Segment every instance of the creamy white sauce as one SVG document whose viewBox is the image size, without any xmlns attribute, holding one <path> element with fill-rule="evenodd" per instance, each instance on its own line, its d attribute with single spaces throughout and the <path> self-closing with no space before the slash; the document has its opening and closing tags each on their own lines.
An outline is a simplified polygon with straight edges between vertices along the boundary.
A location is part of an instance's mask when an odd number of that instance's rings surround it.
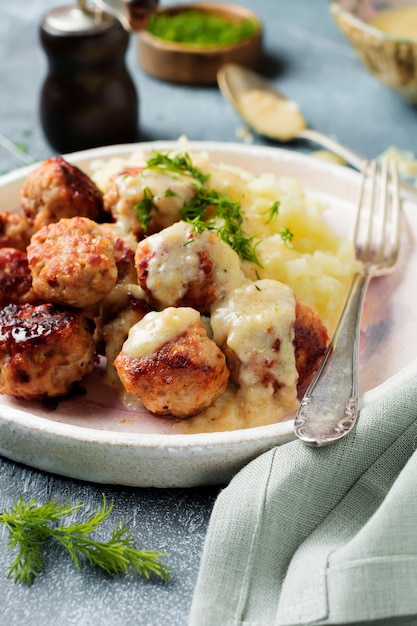
<svg viewBox="0 0 417 626">
<path fill-rule="evenodd" d="M 239 388 L 229 385 L 228 390 L 209 408 L 197 415 L 178 424 L 176 429 L 184 433 L 225 431 L 240 428 L 248 428 L 277 422 L 292 415 L 298 405 L 297 392 L 298 374 L 296 368 L 293 342 L 294 336 L 295 300 L 292 290 L 283 284 L 273 280 L 264 279 L 256 282 L 246 281 L 230 293 L 228 297 L 216 307 L 211 316 L 211 324 L 215 341 L 220 345 L 225 343 L 234 350 L 241 363 Z M 266 363 L 272 365 L 271 371 L 281 386 L 275 392 L 272 385 L 264 385 L 259 376 L 264 370 Z M 279 350 L 276 350 L 276 339 L 279 339 Z"/>
<path fill-rule="evenodd" d="M 159 312 L 150 312 L 145 315 L 143 319 L 130 328 L 128 337 L 123 345 L 122 350 L 126 355 L 132 358 L 139 358 L 151 355 L 163 345 L 184 333 L 190 325 L 200 321 L 200 314 L 195 310 L 188 307 L 169 307 Z"/>
<path fill-rule="evenodd" d="M 200 254 L 204 253 L 214 262 L 214 271 L 213 280 L 221 297 L 228 291 L 240 283 L 244 278 L 238 255 L 214 234 L 207 230 L 193 238 L 189 238 L 193 230 L 191 225 L 184 222 L 177 223 L 152 236 L 148 237 L 146 241 L 152 254 L 147 269 L 146 287 L 152 292 L 153 298 L 162 306 L 169 306 L 182 298 L 189 288 L 189 284 L 195 281 L 204 280 L 204 272 L 201 266 Z"/>
<path fill-rule="evenodd" d="M 217 399 L 211 407 L 190 418 L 178 422 L 175 427 L 177 431 L 185 434 L 226 431 L 250 428 L 276 423 L 283 420 L 292 418 L 298 405 L 296 390 L 292 387 L 282 387 L 278 393 L 274 394 L 272 388 L 259 385 L 246 389 L 242 388 L 236 389 L 233 385 L 229 385 L 228 389 Z"/>
<path fill-rule="evenodd" d="M 211 317 L 211 323 L 214 339 L 219 346 L 225 344 L 235 352 L 241 364 L 239 382 L 241 386 L 249 388 L 260 384 L 260 376 L 267 368 L 281 385 L 292 386 L 296 385 L 298 376 L 295 364 L 294 345 L 295 298 L 291 289 L 278 281 L 266 279 L 254 282 L 246 281 L 218 306 L 214 310 Z"/>
<path fill-rule="evenodd" d="M 116 209 L 117 217 L 126 233 L 133 229 L 133 223 L 138 221 L 131 206 L 143 201 L 145 195 L 145 189 L 148 189 L 153 199 L 159 223 L 167 225 L 179 219 L 179 213 L 182 207 L 191 200 L 195 193 L 194 185 L 198 184 L 195 179 L 189 176 L 149 169 L 145 169 L 135 175 L 122 175 L 117 178 L 116 182 L 120 199 L 117 204 Z"/>
<path fill-rule="evenodd" d="M 187 203 L 191 200 L 195 193 L 194 186 L 198 182 L 190 176 L 173 173 L 166 173 L 159 170 L 143 169 L 141 176 L 141 184 L 143 189 L 147 187 L 152 191 L 153 197 L 153 201 L 158 210 L 164 213 L 176 213 Z"/>
<path fill-rule="evenodd" d="M 239 97 L 238 104 L 242 117 L 258 132 L 265 135 L 276 138 L 280 141 L 288 141 L 294 138 L 300 131 L 306 127 L 306 122 L 298 106 L 295 102 L 284 99 L 271 92 L 254 89 L 243 93 Z"/>
</svg>

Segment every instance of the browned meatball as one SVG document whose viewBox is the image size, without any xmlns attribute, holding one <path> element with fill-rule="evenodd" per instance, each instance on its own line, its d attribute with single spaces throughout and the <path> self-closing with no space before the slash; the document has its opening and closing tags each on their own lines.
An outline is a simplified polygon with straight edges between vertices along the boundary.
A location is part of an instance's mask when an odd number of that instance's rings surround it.
<svg viewBox="0 0 417 626">
<path fill-rule="evenodd" d="M 108 239 L 112 243 L 113 249 L 113 255 L 116 263 L 118 274 L 117 283 L 128 283 L 137 284 L 137 275 L 135 265 L 135 254 L 137 243 L 135 238 L 125 233 L 121 234 L 115 224 L 104 223 L 98 225 L 104 237 Z"/>
<path fill-rule="evenodd" d="M 23 251 L 25 251 L 33 233 L 33 228 L 28 218 L 24 215 L 6 211 L 0 212 L 0 248 L 5 247 L 14 248 Z"/>
<path fill-rule="evenodd" d="M 151 312 L 130 329 L 129 336 L 114 363 L 118 374 L 126 390 L 130 393 L 137 395 L 148 410 L 157 415 L 169 415 L 179 419 L 185 419 L 212 405 L 215 400 L 225 391 L 229 376 L 224 355 L 212 340 L 208 337 L 197 312 L 190 308 L 168 308 L 161 312 Z"/>
<path fill-rule="evenodd" d="M 320 319 L 307 305 L 297 302 L 291 289 L 277 281 L 266 279 L 254 282 L 247 280 L 239 287 L 222 303 L 216 309 L 211 317 L 214 339 L 225 353 L 232 380 L 235 384 L 247 387 L 255 386 L 270 387 L 275 393 L 284 386 L 291 387 L 295 384 L 300 385 L 315 371 L 327 347 L 328 339 L 327 331 Z"/>
<path fill-rule="evenodd" d="M 62 219 L 58 222 L 44 227 L 33 236 L 27 250 L 29 266 L 32 274 L 33 288 L 36 294 L 45 301 L 82 308 L 96 304 L 111 291 L 117 281 L 117 269 L 111 241 L 104 237 L 98 225 L 93 221 L 84 217 L 75 217 L 70 219 Z"/>
<path fill-rule="evenodd" d="M 212 231 L 207 230 L 200 233 L 194 232 L 191 225 L 181 221 L 158 233 L 146 238 L 138 244 L 135 259 L 139 285 L 144 289 L 151 304 L 159 309 L 169 306 L 189 306 L 205 314 L 210 312 L 212 305 L 223 298 L 225 294 L 239 284 L 244 278 L 241 268 L 238 255 Z"/>
<path fill-rule="evenodd" d="M 38 299 L 35 295 L 32 288 L 32 278 L 27 259 L 27 255 L 22 251 L 12 248 L 0 248 L 0 308 L 12 303 L 16 304 L 21 303 L 35 303 Z"/>
<path fill-rule="evenodd" d="M 327 348 L 329 339 L 327 331 L 317 312 L 304 303 L 296 302 L 294 329 L 295 333 L 294 342 L 296 365 L 299 376 L 298 384 L 302 384 L 308 378 L 316 371 Z"/>
<path fill-rule="evenodd" d="M 302 303 L 296 302 L 296 317 L 294 323 L 294 344 L 295 364 L 298 375 L 298 380 L 297 385 L 301 385 L 315 373 L 327 348 L 329 338 L 325 327 L 317 314 L 307 305 Z M 222 346 L 227 359 L 227 363 L 231 373 L 231 379 L 235 384 L 239 384 L 239 379 L 241 363 L 235 352 L 226 345 Z M 264 368 L 263 372 L 258 371 L 258 375 L 263 382 L 268 382 L 268 368 Z"/>
<path fill-rule="evenodd" d="M 117 279 L 115 285 L 107 295 L 101 300 L 97 309 L 94 315 L 94 319 L 96 326 L 96 337 L 99 344 L 102 344 L 102 334 L 103 326 L 109 323 L 123 310 L 130 307 L 135 300 L 140 300 L 142 304 L 148 312 L 149 307 L 146 303 L 143 291 L 137 284 L 137 277 L 134 260 L 135 252 L 137 241 L 126 235 L 121 236 L 114 224 L 100 224 L 100 229 L 103 234 L 111 243 L 117 270 Z"/>
<path fill-rule="evenodd" d="M 138 238 L 158 232 L 168 227 L 180 219 L 180 213 L 183 206 L 191 200 L 196 192 L 197 181 L 192 177 L 172 172 L 140 167 L 129 167 L 114 175 L 109 181 L 108 188 L 103 198 L 105 210 L 112 215 L 114 221 L 120 225 L 125 231 L 134 233 Z"/>
<path fill-rule="evenodd" d="M 83 216 L 95 220 L 100 219 L 103 214 L 103 204 L 102 193 L 91 179 L 79 168 L 69 163 L 61 157 L 54 157 L 45 161 L 37 168 L 30 173 L 25 181 L 21 190 L 21 206 L 27 216 L 37 230 L 48 224 L 58 221 L 62 218 L 70 218 L 76 216 Z"/>
<path fill-rule="evenodd" d="M 92 371 L 94 363 L 94 344 L 89 324 L 83 313 L 78 311 L 61 309 L 50 304 L 44 304 L 33 306 L 28 304 L 16 305 L 11 304 L 0 311 L 0 393 L 6 394 L 28 400 L 62 396 L 69 392 L 73 383 L 81 380 L 84 375 Z"/>
<path fill-rule="evenodd" d="M 121 310 L 117 314 L 114 318 L 103 326 L 101 335 L 103 344 L 103 348 L 107 363 L 106 366 L 106 375 L 107 383 L 112 386 L 118 388 L 122 386 L 113 364 L 116 357 L 122 349 L 123 344 L 127 338 L 130 328 L 144 317 L 151 310 L 145 301 L 132 296 L 128 298 L 128 304 Z"/>
</svg>

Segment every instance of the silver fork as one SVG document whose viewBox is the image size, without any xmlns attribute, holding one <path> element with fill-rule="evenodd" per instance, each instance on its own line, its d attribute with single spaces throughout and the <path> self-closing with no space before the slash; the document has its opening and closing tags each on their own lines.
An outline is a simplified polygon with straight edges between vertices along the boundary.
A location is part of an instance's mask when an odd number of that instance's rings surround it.
<svg viewBox="0 0 417 626">
<path fill-rule="evenodd" d="M 397 264 L 400 245 L 400 209 L 398 173 L 395 165 L 385 161 L 379 169 L 374 160 L 364 165 L 354 236 L 357 258 L 362 261 L 363 270 L 355 275 L 341 315 L 327 351 L 315 376 L 304 395 L 294 421 L 294 432 L 299 439 L 313 446 L 323 446 L 336 441 L 347 435 L 355 424 L 358 412 L 358 372 L 360 325 L 365 295 L 371 278 L 392 272 Z"/>
</svg>

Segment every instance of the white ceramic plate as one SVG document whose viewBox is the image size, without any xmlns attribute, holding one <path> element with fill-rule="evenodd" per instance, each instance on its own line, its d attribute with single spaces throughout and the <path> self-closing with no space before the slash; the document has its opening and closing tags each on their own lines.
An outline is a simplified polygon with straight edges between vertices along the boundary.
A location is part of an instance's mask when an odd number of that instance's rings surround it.
<svg viewBox="0 0 417 626">
<path fill-rule="evenodd" d="M 142 487 L 185 487 L 226 483 L 246 462 L 274 446 L 293 439 L 292 420 L 251 429 L 207 434 L 178 434 L 166 427 L 166 420 L 151 418 L 138 420 L 108 392 L 103 392 L 100 382 L 92 377 L 87 396 L 60 403 L 57 409 L 49 411 L 35 403 L 22 402 L 6 396 L 0 396 L 0 455 L 39 469 L 65 476 L 104 484 L 108 483 Z M 360 367 L 360 388 L 362 405 L 377 399 L 417 374 L 415 339 L 417 334 L 416 295 L 417 273 L 417 252 L 415 244 L 417 233 L 417 206 L 405 204 L 406 225 L 400 267 L 393 275 L 374 280 L 369 289 L 364 312 Z M 345 223 L 353 216 L 359 188 L 359 175 L 354 171 L 306 156 L 276 148 L 205 142 L 191 142 L 190 151 L 208 150 L 213 161 L 221 161 L 242 167 L 256 174 L 268 172 L 297 178 L 309 194 L 327 202 L 335 223 Z M 65 157 L 87 171 L 92 159 L 129 155 L 134 149 L 163 151 L 178 147 L 174 142 L 151 143 L 110 147 L 81 152 Z M 0 210 L 19 210 L 19 192 L 22 182 L 31 168 L 23 168 L 0 178 Z"/>
</svg>

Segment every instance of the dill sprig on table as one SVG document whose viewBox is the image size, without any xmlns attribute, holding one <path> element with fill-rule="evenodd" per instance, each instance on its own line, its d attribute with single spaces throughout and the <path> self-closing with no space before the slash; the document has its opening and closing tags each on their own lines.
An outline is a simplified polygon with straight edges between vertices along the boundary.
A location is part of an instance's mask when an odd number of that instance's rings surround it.
<svg viewBox="0 0 417 626">
<path fill-rule="evenodd" d="M 160 559 L 164 554 L 155 550 L 140 550 L 134 547 L 134 541 L 123 521 L 118 527 L 114 528 L 108 541 L 97 541 L 91 536 L 109 516 L 113 509 L 113 502 L 108 506 L 104 495 L 103 504 L 84 521 L 71 523 L 66 525 L 59 523 L 62 519 L 79 511 L 85 504 L 79 503 L 75 505 L 60 504 L 55 500 L 40 505 L 34 498 L 27 503 L 20 497 L 10 509 L 0 513 L 0 522 L 5 524 L 9 532 L 9 546 L 11 550 L 16 551 L 16 555 L 9 567 L 8 576 L 18 583 L 32 584 L 35 578 L 43 571 L 44 563 L 43 555 L 46 544 L 52 541 L 59 543 L 68 553 L 75 567 L 81 569 L 82 557 L 90 565 L 98 566 L 110 575 L 125 574 L 131 570 L 148 579 L 152 574 L 165 579 L 170 578 L 169 568 L 161 563 Z"/>
</svg>

